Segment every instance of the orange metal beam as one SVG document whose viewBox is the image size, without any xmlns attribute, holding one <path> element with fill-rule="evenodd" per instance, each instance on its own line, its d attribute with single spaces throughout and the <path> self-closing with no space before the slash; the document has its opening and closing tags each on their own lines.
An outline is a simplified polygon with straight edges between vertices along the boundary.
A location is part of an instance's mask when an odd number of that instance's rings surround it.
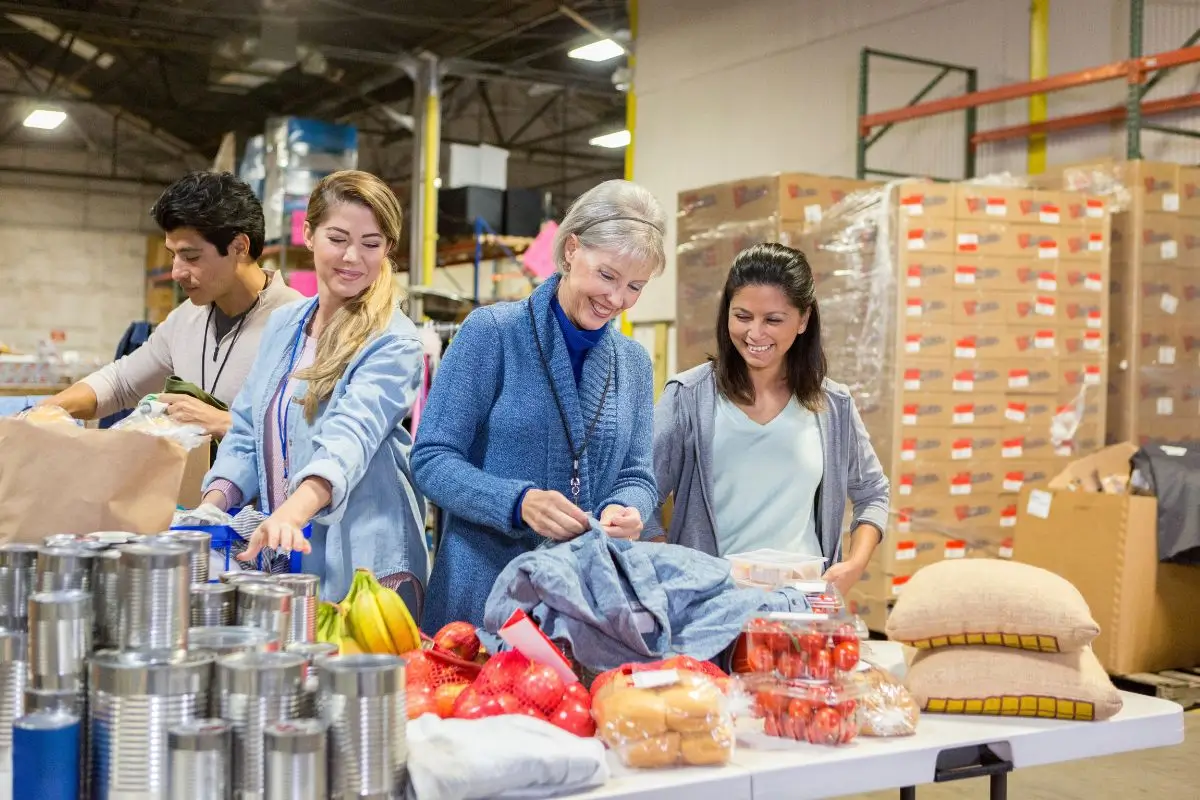
<svg viewBox="0 0 1200 800">
<path fill-rule="evenodd" d="M 1126 106 L 1122 105 L 1096 111 L 1051 119 L 1038 123 L 1018 125 L 978 132 L 971 138 L 971 144 L 975 146 L 1031 136 L 1119 122 L 1126 118 L 1128 111 Z M 1176 97 L 1144 102 L 1141 113 L 1143 117 L 1157 116 L 1173 112 L 1200 108 L 1200 92 Z"/>
<path fill-rule="evenodd" d="M 1034 95 L 1054 92 L 1124 78 L 1132 82 L 1142 83 L 1146 74 L 1171 67 L 1200 62 L 1200 45 L 1194 46 L 1049 77 L 1044 79 L 1007 85 L 963 95 L 926 102 L 912 106 L 864 115 L 859 120 L 860 135 L 867 135 L 876 127 L 972 108 L 1026 98 Z"/>
</svg>

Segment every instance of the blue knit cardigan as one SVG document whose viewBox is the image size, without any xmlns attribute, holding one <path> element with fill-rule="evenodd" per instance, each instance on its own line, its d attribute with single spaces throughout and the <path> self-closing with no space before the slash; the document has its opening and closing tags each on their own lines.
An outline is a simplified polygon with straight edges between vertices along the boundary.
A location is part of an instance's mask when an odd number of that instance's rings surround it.
<svg viewBox="0 0 1200 800">
<path fill-rule="evenodd" d="M 578 448 L 597 409 L 611 367 L 613 381 L 581 463 L 580 507 L 596 516 L 609 504 L 636 507 L 647 521 L 658 500 L 653 467 L 653 375 L 649 355 L 642 346 L 607 326 L 599 342 L 589 351 L 577 389 L 563 334 L 551 305 L 560 281 L 557 275 L 541 285 L 528 300 L 487 306 L 471 313 L 449 347 L 433 383 L 411 456 L 415 482 L 424 495 L 443 510 L 445 517 L 420 626 L 430 634 L 449 621 L 464 620 L 482 626 L 486 600 L 498 575 L 514 557 L 535 549 L 544 539 L 524 526 L 514 527 L 513 508 L 526 488 L 557 490 L 569 498 L 573 457 L 539 355 L 528 310 L 531 302 L 537 331 Z"/>
</svg>

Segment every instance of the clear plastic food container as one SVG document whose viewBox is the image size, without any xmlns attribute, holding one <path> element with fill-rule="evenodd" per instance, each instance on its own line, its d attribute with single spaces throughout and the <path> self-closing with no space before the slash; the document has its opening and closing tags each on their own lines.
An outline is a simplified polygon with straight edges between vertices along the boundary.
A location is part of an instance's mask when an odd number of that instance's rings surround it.
<svg viewBox="0 0 1200 800">
<path fill-rule="evenodd" d="M 763 674 L 790 681 L 828 681 L 856 672 L 860 659 L 860 641 L 853 617 L 843 611 L 830 613 L 775 613 L 752 619 L 743 628 L 746 653 L 746 673 Z"/>
<path fill-rule="evenodd" d="M 861 710 L 859 700 L 862 690 L 861 682 L 853 677 L 842 680 L 815 683 L 782 681 L 768 676 L 743 676 L 741 680 L 743 689 L 753 700 L 753 715 L 763 720 L 764 733 L 770 736 L 828 746 L 849 744 L 859 735 Z"/>
<path fill-rule="evenodd" d="M 742 588 L 753 588 L 776 589 L 802 581 L 817 581 L 824 573 L 827 561 L 824 557 L 808 556 L 771 549 L 761 549 L 727 556 L 732 566 L 732 578 Z"/>
</svg>

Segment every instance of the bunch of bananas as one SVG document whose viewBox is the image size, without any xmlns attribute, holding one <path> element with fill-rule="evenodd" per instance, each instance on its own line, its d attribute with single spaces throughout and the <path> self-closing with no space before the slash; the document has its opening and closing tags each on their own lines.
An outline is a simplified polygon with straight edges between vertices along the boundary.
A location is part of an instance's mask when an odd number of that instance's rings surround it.
<svg viewBox="0 0 1200 800">
<path fill-rule="evenodd" d="M 317 641 L 334 644 L 338 649 L 338 654 L 344 655 L 359 654 L 364 652 L 348 631 L 344 612 L 338 605 L 327 602 L 321 602 L 318 607 L 317 618 Z"/>
<path fill-rule="evenodd" d="M 331 607 L 332 611 L 324 611 L 324 604 L 318 610 L 318 637 L 323 641 L 334 641 L 322 637 L 322 613 L 332 620 L 324 634 L 332 637 L 341 632 L 344 641 L 348 639 L 356 643 L 361 652 L 398 655 L 421 648 L 419 631 L 413 618 L 397 593 L 382 586 L 370 570 L 361 568 L 356 570 L 349 592 L 340 604 Z"/>
</svg>

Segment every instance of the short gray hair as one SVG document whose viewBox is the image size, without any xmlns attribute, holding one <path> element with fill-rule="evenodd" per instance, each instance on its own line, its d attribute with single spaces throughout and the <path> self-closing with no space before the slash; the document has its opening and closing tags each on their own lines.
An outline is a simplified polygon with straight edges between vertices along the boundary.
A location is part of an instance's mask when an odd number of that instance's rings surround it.
<svg viewBox="0 0 1200 800">
<path fill-rule="evenodd" d="M 570 207 L 557 232 L 553 248 L 555 262 L 560 272 L 566 270 L 565 246 L 571 235 L 577 235 L 583 247 L 616 254 L 637 261 L 652 264 L 654 276 L 660 274 L 665 267 L 664 235 L 666 222 L 665 212 L 653 194 L 640 185 L 625 180 L 613 179 L 599 184 L 581 195 Z"/>
</svg>

